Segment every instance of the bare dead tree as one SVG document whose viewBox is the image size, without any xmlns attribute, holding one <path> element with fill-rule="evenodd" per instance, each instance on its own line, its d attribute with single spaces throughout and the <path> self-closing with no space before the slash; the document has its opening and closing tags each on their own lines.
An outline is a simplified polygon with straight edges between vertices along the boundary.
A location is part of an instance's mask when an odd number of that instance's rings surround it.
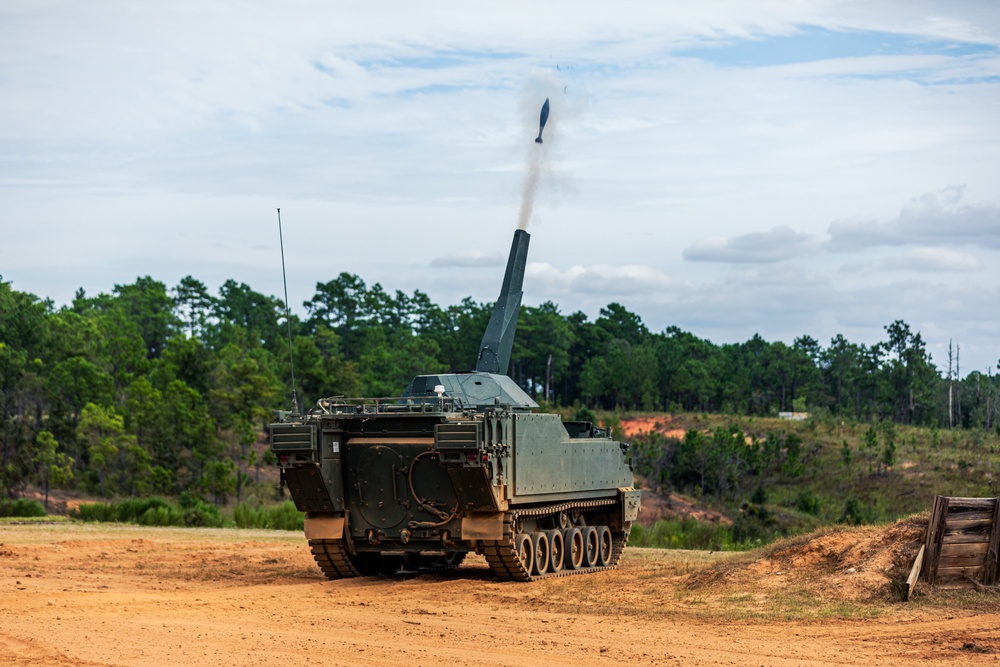
<svg viewBox="0 0 1000 667">
<path fill-rule="evenodd" d="M 949 338 L 948 359 L 948 406 L 949 428 L 954 428 L 953 398 L 953 355 L 952 340 Z"/>
<path fill-rule="evenodd" d="M 956 343 L 956 350 L 955 363 L 957 384 L 955 396 L 956 413 L 957 411 L 960 427 L 962 422 L 961 399 L 961 387 L 960 358 L 960 345 Z"/>
<path fill-rule="evenodd" d="M 987 367 L 987 380 L 988 378 L 986 394 L 986 409 L 985 426 L 988 431 L 991 426 L 991 408 L 992 386 L 992 375 L 991 371 L 992 367 Z"/>
</svg>

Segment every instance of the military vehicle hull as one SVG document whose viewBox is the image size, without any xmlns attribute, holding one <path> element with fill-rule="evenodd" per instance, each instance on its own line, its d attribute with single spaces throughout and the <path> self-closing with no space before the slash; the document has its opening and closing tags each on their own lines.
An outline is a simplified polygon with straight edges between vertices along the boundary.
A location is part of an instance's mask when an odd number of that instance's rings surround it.
<svg viewBox="0 0 1000 667">
<path fill-rule="evenodd" d="M 465 410 L 452 400 L 357 400 L 326 403 L 320 412 L 271 426 L 272 447 L 278 456 L 282 476 L 299 510 L 307 512 L 305 532 L 317 561 L 327 577 L 335 578 L 411 569 L 450 569 L 472 550 L 483 555 L 499 578 L 525 581 L 544 576 L 591 571 L 616 566 L 640 504 L 623 446 L 585 422 L 563 423 L 557 415 L 516 412 L 505 407 Z"/>
<path fill-rule="evenodd" d="M 588 422 L 563 422 L 558 415 L 532 412 L 539 406 L 505 373 L 509 363 L 520 303 L 529 235 L 521 229 L 514 236 L 501 291 L 482 341 L 474 372 L 417 376 L 397 399 L 323 399 L 305 415 L 279 412 L 279 421 L 270 427 L 271 446 L 278 459 L 282 478 L 299 510 L 306 512 L 305 533 L 318 564 L 330 579 L 414 569 L 446 570 L 457 566 L 470 550 L 482 554 L 500 579 L 524 581 L 552 575 L 588 572 L 617 565 L 641 501 L 626 458 L 627 444 L 617 442 Z"/>
</svg>

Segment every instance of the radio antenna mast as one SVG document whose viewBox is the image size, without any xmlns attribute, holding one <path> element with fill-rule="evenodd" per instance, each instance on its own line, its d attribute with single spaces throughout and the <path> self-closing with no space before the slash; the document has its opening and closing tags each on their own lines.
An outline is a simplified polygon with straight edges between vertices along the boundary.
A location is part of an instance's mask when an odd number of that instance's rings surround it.
<svg viewBox="0 0 1000 667">
<path fill-rule="evenodd" d="M 287 284 L 283 246 L 283 238 L 280 214 L 280 208 L 278 208 L 277 213 L 279 229 L 279 240 L 281 252 L 282 270 L 284 293 L 284 300 L 288 337 L 292 391 L 292 412 L 297 414 L 298 412 L 294 373 L 294 366 L 292 340 L 291 328 L 288 304 Z"/>
</svg>

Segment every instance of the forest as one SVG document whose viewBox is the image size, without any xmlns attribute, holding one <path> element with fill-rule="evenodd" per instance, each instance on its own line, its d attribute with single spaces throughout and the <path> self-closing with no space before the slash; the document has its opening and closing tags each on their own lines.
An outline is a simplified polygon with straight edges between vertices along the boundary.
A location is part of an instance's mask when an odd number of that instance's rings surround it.
<svg viewBox="0 0 1000 667">
<path fill-rule="evenodd" d="M 15 498 L 30 484 L 42 489 L 72 489 L 107 497 L 186 494 L 220 503 L 237 500 L 270 461 L 270 451 L 255 447 L 275 410 L 290 408 L 292 367 L 300 408 L 326 396 L 395 396 L 415 374 L 471 369 L 493 305 L 470 299 L 442 308 L 421 291 L 391 293 L 352 274 L 317 284 L 314 296 L 303 305 L 307 317 L 285 316 L 284 302 L 229 279 L 213 295 L 203 282 L 188 275 L 172 287 L 147 276 L 92 297 L 79 289 L 71 305 L 57 308 L 51 300 L 16 290 L 0 277 L 0 498 Z M 806 334 L 788 344 L 755 336 L 745 342 L 718 345 L 674 326 L 655 333 L 622 304 L 609 303 L 592 322 L 582 311 L 564 315 L 555 303 L 522 308 L 509 374 L 544 406 L 571 414 L 582 411 L 658 411 L 768 417 L 780 411 L 803 411 L 858 423 L 997 430 L 998 387 L 992 376 L 975 371 L 961 378 L 934 365 L 920 333 L 901 320 L 885 324 L 885 341 L 872 345 L 853 343 L 838 334 L 825 347 Z M 695 458 L 683 441 L 673 455 Z"/>
</svg>

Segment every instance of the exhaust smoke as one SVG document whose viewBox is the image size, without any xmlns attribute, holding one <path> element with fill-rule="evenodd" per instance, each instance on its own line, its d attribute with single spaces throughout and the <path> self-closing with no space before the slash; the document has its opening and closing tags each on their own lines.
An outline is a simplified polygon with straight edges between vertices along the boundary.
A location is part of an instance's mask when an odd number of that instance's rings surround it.
<svg viewBox="0 0 1000 667">
<path fill-rule="evenodd" d="M 527 152 L 525 170 L 525 178 L 521 191 L 521 201 L 518 218 L 518 229 L 526 231 L 533 209 L 536 195 L 544 164 L 547 158 L 552 138 L 552 130 L 550 130 L 550 144 L 543 143 L 541 139 L 543 131 L 549 118 L 550 107 L 548 98 L 546 98 L 541 111 L 538 137 Z"/>
</svg>

